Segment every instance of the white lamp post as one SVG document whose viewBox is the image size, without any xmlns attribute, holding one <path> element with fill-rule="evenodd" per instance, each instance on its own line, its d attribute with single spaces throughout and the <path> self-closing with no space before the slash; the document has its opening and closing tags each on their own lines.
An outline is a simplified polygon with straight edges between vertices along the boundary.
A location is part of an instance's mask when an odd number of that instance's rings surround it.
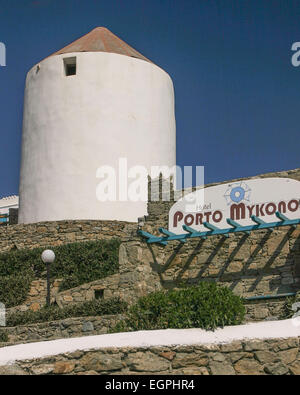
<svg viewBox="0 0 300 395">
<path fill-rule="evenodd" d="M 50 306 L 50 264 L 54 262 L 55 258 L 55 255 L 53 251 L 51 250 L 44 250 L 41 256 L 42 260 L 46 265 L 47 267 L 47 293 L 46 302 L 47 306 Z"/>
</svg>

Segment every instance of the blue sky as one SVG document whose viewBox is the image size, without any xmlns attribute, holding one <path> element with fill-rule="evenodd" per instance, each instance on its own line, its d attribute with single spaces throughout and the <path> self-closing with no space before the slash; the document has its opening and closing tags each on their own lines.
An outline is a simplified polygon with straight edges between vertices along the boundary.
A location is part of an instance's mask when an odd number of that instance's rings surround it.
<svg viewBox="0 0 300 395">
<path fill-rule="evenodd" d="M 205 165 L 205 183 L 300 167 L 299 146 L 300 67 L 296 68 L 291 65 L 292 44 L 300 40 L 300 0 L 0 0 L 0 41 L 7 46 L 7 67 L 0 67 L 0 85 L 1 147 L 0 166 L 1 170 L 0 197 L 18 193 L 24 85 L 26 72 L 36 63 L 51 53 L 63 47 L 98 26 L 104 26 L 168 72 L 173 79 L 176 98 L 177 146 L 177 164 L 182 165 Z"/>
</svg>

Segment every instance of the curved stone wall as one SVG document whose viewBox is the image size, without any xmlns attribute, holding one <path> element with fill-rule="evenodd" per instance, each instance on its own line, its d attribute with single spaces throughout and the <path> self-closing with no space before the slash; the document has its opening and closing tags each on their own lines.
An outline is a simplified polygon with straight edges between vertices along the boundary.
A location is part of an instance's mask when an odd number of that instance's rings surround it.
<svg viewBox="0 0 300 395">
<path fill-rule="evenodd" d="M 80 337 L 81 336 L 107 334 L 110 329 L 114 327 L 117 322 L 124 319 L 124 315 L 120 314 L 116 315 L 109 315 L 86 317 L 81 317 L 67 318 L 62 320 L 15 326 L 17 327 L 9 327 L 1 328 L 0 331 L 6 332 L 9 340 L 8 343 L 2 343 L 2 346 L 12 345 L 14 344 L 31 342 L 39 340 L 46 340 L 64 338 Z"/>
<path fill-rule="evenodd" d="M 93 220 L 89 221 L 81 220 L 74 220 L 70 221 L 44 222 L 22 225 L 23 224 L 0 227 L 0 253 L 14 249 L 31 249 L 41 247 L 55 246 L 69 243 L 95 240 L 108 239 L 114 237 L 127 238 L 132 234 L 136 234 L 137 224 L 133 223 L 118 221 L 103 221 Z"/>
<path fill-rule="evenodd" d="M 20 361 L 12 365 L 0 366 L 0 374 L 14 374 L 41 375 L 48 374 L 71 375 L 107 375 L 114 374 L 127 375 L 152 374 L 207 375 L 300 375 L 299 337 L 285 339 L 255 340 L 233 342 L 228 344 L 215 344 L 165 347 L 125 348 L 114 348 L 86 351 L 78 351 L 35 360 Z"/>
</svg>

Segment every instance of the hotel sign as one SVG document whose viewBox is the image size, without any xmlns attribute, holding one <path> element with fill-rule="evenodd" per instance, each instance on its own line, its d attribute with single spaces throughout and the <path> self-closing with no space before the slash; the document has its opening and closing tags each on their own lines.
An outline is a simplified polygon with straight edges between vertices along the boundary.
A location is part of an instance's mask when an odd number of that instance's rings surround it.
<svg viewBox="0 0 300 395">
<path fill-rule="evenodd" d="M 171 208 L 169 212 L 169 231 L 178 234 L 183 234 L 182 225 L 186 225 L 198 231 L 208 231 L 202 224 L 207 222 L 221 229 L 230 227 L 226 221 L 227 217 L 238 222 L 241 226 L 254 225 L 251 216 L 254 215 L 266 222 L 277 222 L 278 219 L 275 214 L 278 211 L 285 215 L 288 219 L 296 219 L 300 218 L 300 182 L 292 179 L 284 178 L 261 178 L 218 185 L 193 192 L 187 195 L 175 203 Z M 201 202 L 201 204 L 196 203 L 191 206 L 190 202 Z"/>
</svg>

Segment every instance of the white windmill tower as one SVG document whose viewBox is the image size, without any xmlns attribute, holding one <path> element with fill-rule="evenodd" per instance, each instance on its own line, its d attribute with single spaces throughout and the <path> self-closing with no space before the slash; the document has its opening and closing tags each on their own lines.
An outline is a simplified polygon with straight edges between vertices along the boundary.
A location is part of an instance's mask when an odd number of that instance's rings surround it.
<svg viewBox="0 0 300 395">
<path fill-rule="evenodd" d="M 46 58 L 28 72 L 26 80 L 24 109 L 20 190 L 19 223 L 27 223 L 71 219 L 100 219 L 136 221 L 138 217 L 147 214 L 147 202 L 117 201 L 100 202 L 96 197 L 96 188 L 99 181 L 96 177 L 96 170 L 102 166 L 111 166 L 117 169 L 119 158 L 127 158 L 128 168 L 138 165 L 143 165 L 148 169 L 153 165 L 175 166 L 176 160 L 176 148 L 173 83 L 168 74 L 117 37 L 106 28 L 98 27 L 59 51 Z"/>
</svg>

